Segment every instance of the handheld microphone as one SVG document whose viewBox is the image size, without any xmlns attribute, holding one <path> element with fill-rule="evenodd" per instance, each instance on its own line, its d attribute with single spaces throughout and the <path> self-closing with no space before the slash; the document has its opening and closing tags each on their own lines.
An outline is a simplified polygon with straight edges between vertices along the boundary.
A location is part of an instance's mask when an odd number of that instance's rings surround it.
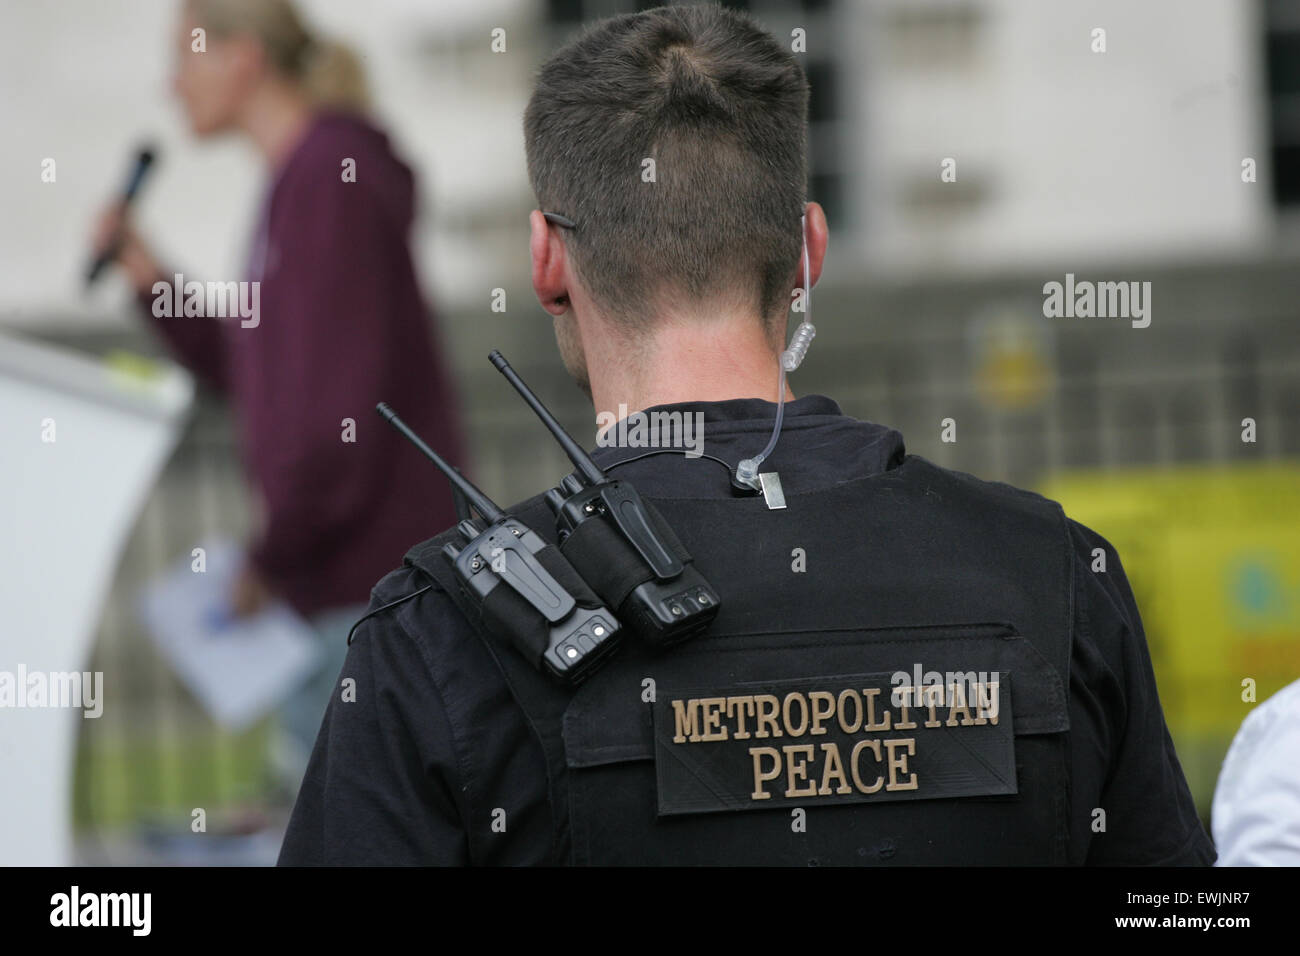
<svg viewBox="0 0 1300 956">
<path fill-rule="evenodd" d="M 127 181 L 121 201 L 124 207 L 130 206 L 134 200 L 154 163 L 155 151 L 149 147 L 143 147 L 138 152 Z M 120 250 L 120 237 L 114 237 L 105 248 L 93 260 L 86 274 L 86 287 L 88 288 L 95 283 L 105 269 L 117 256 Z"/>
<path fill-rule="evenodd" d="M 693 565 L 692 558 L 659 515 L 643 501 L 631 482 L 609 478 L 571 437 L 496 349 L 488 358 L 538 416 L 578 470 L 545 494 L 545 501 L 557 517 L 557 532 L 562 551 L 595 591 L 641 639 L 657 649 L 670 646 L 698 633 L 716 617 L 720 604 L 717 593 Z"/>
<path fill-rule="evenodd" d="M 469 516 L 456 526 L 464 545 L 445 544 L 442 553 L 454 572 L 465 600 L 477 610 L 487 630 L 511 642 L 534 666 L 572 685 L 582 682 L 620 641 L 621 627 L 613 613 L 604 606 L 560 552 L 530 528 L 500 508 L 431 448 L 383 402 L 376 406 L 377 412 L 433 462 L 487 525 L 483 527 Z"/>
</svg>

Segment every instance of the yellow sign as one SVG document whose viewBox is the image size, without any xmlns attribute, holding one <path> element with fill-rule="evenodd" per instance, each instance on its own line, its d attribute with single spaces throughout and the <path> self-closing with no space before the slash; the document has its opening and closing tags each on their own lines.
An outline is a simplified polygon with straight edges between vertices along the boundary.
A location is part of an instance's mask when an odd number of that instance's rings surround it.
<svg viewBox="0 0 1300 956">
<path fill-rule="evenodd" d="M 1052 478 L 1039 491 L 1061 503 L 1068 515 L 1106 537 L 1119 553 L 1142 617 L 1167 721 L 1199 807 L 1207 810 L 1222 757 L 1237 729 L 1253 706 L 1300 676 L 1300 463 L 1265 463 L 1073 472 Z"/>
</svg>

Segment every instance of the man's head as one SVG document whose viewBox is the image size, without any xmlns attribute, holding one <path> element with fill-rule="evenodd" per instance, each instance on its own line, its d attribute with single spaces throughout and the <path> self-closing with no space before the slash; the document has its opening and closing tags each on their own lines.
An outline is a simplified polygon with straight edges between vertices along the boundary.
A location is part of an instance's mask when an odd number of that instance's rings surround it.
<svg viewBox="0 0 1300 956">
<path fill-rule="evenodd" d="M 543 65 L 524 119 L 529 175 L 541 209 L 571 219 L 572 228 L 533 215 L 533 279 L 540 301 L 556 318 L 557 339 L 570 372 L 590 391 L 584 352 L 592 352 L 593 328 L 635 351 L 667 316 L 747 313 L 768 342 L 779 342 L 799 266 L 806 183 L 807 82 L 795 59 L 748 17 L 714 5 L 659 8 L 599 22 L 560 50 Z M 824 249 L 824 220 L 814 203 L 815 229 Z"/>
</svg>

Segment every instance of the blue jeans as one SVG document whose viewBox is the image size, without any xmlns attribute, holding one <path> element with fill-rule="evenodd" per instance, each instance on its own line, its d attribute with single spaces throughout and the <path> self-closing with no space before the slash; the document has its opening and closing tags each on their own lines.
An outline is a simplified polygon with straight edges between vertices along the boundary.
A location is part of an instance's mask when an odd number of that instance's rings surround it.
<svg viewBox="0 0 1300 956">
<path fill-rule="evenodd" d="M 361 604 L 323 612 L 308 621 L 316 632 L 322 653 L 317 667 L 307 679 L 283 701 L 277 711 L 282 735 L 279 744 L 282 750 L 278 760 L 283 781 L 296 792 L 319 732 L 331 694 L 336 692 L 341 671 L 348 650 L 346 638 L 352 626 L 367 611 L 367 605 Z"/>
</svg>

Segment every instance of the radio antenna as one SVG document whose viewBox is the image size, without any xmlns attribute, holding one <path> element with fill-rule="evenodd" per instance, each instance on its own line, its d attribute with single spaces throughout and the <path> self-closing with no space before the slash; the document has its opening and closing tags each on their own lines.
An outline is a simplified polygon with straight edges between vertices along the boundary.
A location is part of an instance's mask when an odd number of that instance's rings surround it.
<svg viewBox="0 0 1300 956">
<path fill-rule="evenodd" d="M 405 423 L 386 403 L 380 402 L 376 407 L 376 411 L 390 424 L 437 466 L 452 484 L 490 524 L 500 520 L 505 516 L 501 509 L 485 494 L 444 460 Z"/>
<path fill-rule="evenodd" d="M 510 383 L 537 415 L 545 426 L 553 435 L 573 464 L 578 468 L 591 484 L 598 484 L 609 480 L 605 474 L 567 432 L 514 370 L 499 350 L 493 350 L 489 355 L 490 361 Z"/>
</svg>

